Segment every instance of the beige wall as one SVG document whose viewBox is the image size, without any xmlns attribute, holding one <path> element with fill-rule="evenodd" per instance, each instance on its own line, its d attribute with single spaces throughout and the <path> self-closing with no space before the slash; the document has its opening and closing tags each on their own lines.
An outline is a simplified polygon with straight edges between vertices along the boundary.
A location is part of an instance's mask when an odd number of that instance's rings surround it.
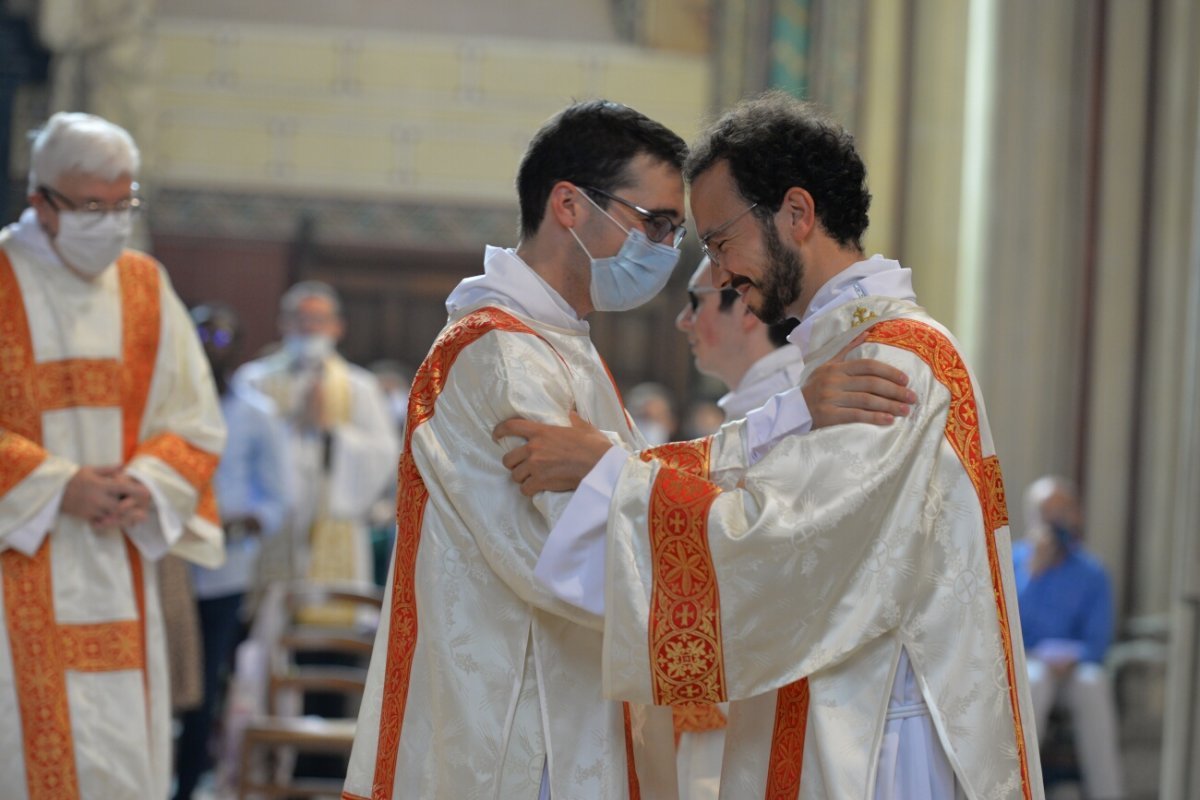
<svg viewBox="0 0 1200 800">
<path fill-rule="evenodd" d="M 372 31 L 361 29 L 174 19 L 158 23 L 156 78 L 157 182 L 163 186 L 336 195 L 420 198 L 424 201 L 513 204 L 513 181 L 518 160 L 535 128 L 573 98 L 606 97 L 635 106 L 686 136 L 694 135 L 709 98 L 708 62 L 701 56 L 667 53 L 618 44 L 590 44 Z"/>
<path fill-rule="evenodd" d="M 450 35 L 482 35 L 551 41 L 578 40 L 593 42 L 615 42 L 617 37 L 612 10 L 614 4 L 604 0 L 570 0 L 569 9 L 559 0 L 337 0 L 157 0 L 159 16 L 164 19 L 179 19 L 237 24 L 246 23 L 298 25 L 308 27 L 332 27 L 362 30 Z"/>
</svg>

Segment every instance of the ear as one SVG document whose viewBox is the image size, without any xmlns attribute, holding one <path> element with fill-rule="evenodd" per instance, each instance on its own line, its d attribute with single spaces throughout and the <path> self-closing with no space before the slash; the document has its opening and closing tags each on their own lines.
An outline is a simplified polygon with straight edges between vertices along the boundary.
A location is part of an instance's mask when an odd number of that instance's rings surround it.
<svg viewBox="0 0 1200 800">
<path fill-rule="evenodd" d="M 586 212 L 582 207 L 585 203 L 581 196 L 582 190 L 572 183 L 567 181 L 559 181 L 552 188 L 547 203 L 546 218 L 552 218 L 565 228 L 573 228 L 581 222 Z"/>
<path fill-rule="evenodd" d="M 800 187 L 791 187 L 785 195 L 780 210 L 776 216 L 785 232 L 789 233 L 796 244 L 802 244 L 817 226 L 814 203 L 811 194 L 806 190 Z"/>
</svg>

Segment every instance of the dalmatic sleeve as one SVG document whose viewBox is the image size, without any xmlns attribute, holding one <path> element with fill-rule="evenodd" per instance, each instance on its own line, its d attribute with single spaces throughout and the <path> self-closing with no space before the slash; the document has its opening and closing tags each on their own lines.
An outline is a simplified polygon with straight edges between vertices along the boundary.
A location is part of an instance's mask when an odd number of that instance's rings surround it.
<svg viewBox="0 0 1200 800">
<path fill-rule="evenodd" d="M 942 447 L 949 395 L 919 359 L 896 349 L 867 344 L 862 355 L 896 365 L 912 377 L 920 400 L 912 415 L 889 426 L 849 425 L 786 438 L 745 474 L 742 487 L 725 491 L 715 484 L 655 461 L 627 460 L 610 511 L 605 595 L 604 688 L 606 696 L 645 703 L 713 702 L 751 697 L 783 686 L 846 657 L 861 645 L 895 626 L 916 569 L 920 536 L 904 520 L 919 519 L 923 493 L 911 491 L 925 482 Z M 881 571 L 865 568 L 883 547 L 890 567 Z"/>
<path fill-rule="evenodd" d="M 492 571 L 522 600 L 538 608 L 595 629 L 602 627 L 599 617 L 558 599 L 532 575 L 553 522 L 559 518 L 572 495 L 544 492 L 532 499 L 524 497 L 502 462 L 503 455 L 523 442 L 512 437 L 493 442 L 492 429 L 503 421 L 515 416 L 555 425 L 569 425 L 569 413 L 575 404 L 567 365 L 548 344 L 532 333 L 491 332 L 463 350 L 448 375 L 431 419 L 413 431 L 413 457 L 430 492 L 431 501 L 450 505 L 473 539 Z"/>
<path fill-rule="evenodd" d="M 77 465 L 49 453 L 33 441 L 15 432 L 0 429 L 0 550 L 12 547 L 28 554 L 35 551 L 52 525 L 58 512 L 57 506 L 66 485 L 77 469 Z"/>
<path fill-rule="evenodd" d="M 147 485 L 155 499 L 157 517 L 129 533 L 146 558 L 159 558 L 169 550 L 186 559 L 207 567 L 219 566 L 224 557 L 223 535 L 211 483 L 227 435 L 209 366 L 188 315 L 164 276 L 161 282 L 161 337 L 147 405 L 142 419 L 140 439 L 126 470 Z"/>
</svg>

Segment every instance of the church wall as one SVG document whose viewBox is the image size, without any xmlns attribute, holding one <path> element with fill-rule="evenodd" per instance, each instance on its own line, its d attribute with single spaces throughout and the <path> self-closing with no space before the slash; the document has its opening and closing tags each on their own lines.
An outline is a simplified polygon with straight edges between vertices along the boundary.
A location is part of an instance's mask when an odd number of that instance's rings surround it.
<svg viewBox="0 0 1200 800">
<path fill-rule="evenodd" d="M 152 186 L 151 234 L 184 284 L 227 244 L 237 254 L 248 243 L 294 244 L 304 220 L 312 220 L 311 245 L 320 251 L 311 270 L 277 260 L 260 263 L 266 284 L 319 275 L 338 283 L 346 275 L 365 275 L 375 294 L 347 305 L 357 317 L 348 347 L 359 361 L 390 355 L 419 361 L 444 318 L 441 301 L 457 280 L 478 272 L 484 244 L 515 245 L 517 213 L 513 184 L 519 159 L 536 127 L 574 98 L 606 97 L 635 106 L 690 139 L 697 133 L 710 103 L 710 67 L 704 54 L 683 52 L 662 25 L 665 13 L 684 5 L 693 32 L 708 23 L 702 7 L 680 0 L 647 3 L 645 21 L 628 36 L 657 46 L 638 46 L 613 37 L 598 22 L 587 30 L 543 30 L 518 37 L 480 34 L 485 13 L 464 33 L 419 29 L 417 21 L 357 27 L 355 13 L 337 14 L 337 25 L 317 19 L 330 11 L 303 5 L 287 24 L 256 22 L 260 9 L 222 18 L 220 3 L 201 14 L 182 16 L 179 3 L 164 6 L 153 32 L 155 102 L 151 110 L 157 145 Z M 629 383 L 654 376 L 684 395 L 692 378 L 685 340 L 672 331 L 661 350 L 630 346 L 615 324 L 599 320 L 595 336 L 619 380 Z M 654 330 L 669 329 L 686 276 L 683 270 L 662 309 L 643 309 L 624 322 L 628 330 L 657 319 Z M 418 284 L 430 254 L 437 254 L 437 291 Z M 538 5 L 517 3 L 511 11 L 518 18 Z M 358 12 L 387 15 L 386 9 L 360 4 Z"/>
</svg>

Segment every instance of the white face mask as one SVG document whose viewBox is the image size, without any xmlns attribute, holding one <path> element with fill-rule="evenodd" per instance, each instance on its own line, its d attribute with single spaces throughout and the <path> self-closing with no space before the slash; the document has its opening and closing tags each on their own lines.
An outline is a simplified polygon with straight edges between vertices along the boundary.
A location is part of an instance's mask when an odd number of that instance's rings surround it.
<svg viewBox="0 0 1200 800">
<path fill-rule="evenodd" d="M 591 199 L 586 192 L 581 192 L 589 201 L 616 225 L 628 235 L 615 257 L 593 258 L 573 229 L 568 229 L 591 261 L 590 293 L 593 307 L 601 311 L 622 311 L 637 307 L 651 300 L 666 284 L 680 256 L 680 250 L 665 244 L 651 242 L 640 229 L 627 229 Z"/>
<path fill-rule="evenodd" d="M 335 344 L 332 337 L 322 334 L 286 334 L 283 340 L 283 346 L 285 351 L 295 362 L 303 364 L 316 364 L 322 361 L 333 353 Z"/>
<path fill-rule="evenodd" d="M 77 211 L 60 211 L 58 232 L 53 242 L 59 255 L 69 266 L 91 278 L 97 276 L 115 261 L 127 245 L 132 233 L 133 220 L 131 211 L 109 211 L 102 215 Z"/>
</svg>

